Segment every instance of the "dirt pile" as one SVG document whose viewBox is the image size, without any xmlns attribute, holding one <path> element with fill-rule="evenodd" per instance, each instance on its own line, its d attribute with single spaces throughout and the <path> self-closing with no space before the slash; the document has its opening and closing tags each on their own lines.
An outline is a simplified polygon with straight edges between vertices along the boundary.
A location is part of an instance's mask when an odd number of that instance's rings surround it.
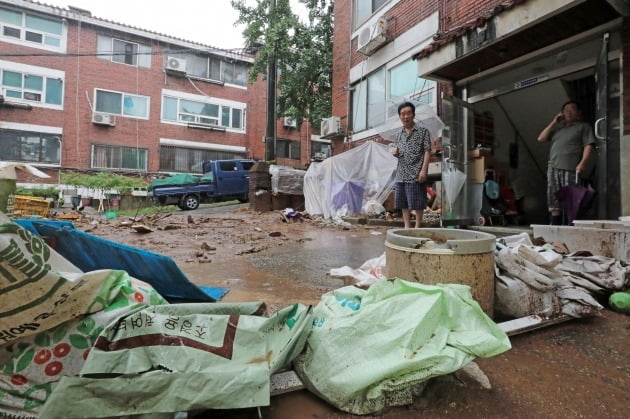
<svg viewBox="0 0 630 419">
<path fill-rule="evenodd" d="M 215 259 L 225 261 L 246 254 L 255 253 L 271 248 L 288 245 L 305 240 L 304 233 L 316 229 L 361 229 L 362 227 L 344 223 L 340 224 L 311 218 L 302 214 L 295 216 L 286 216 L 282 211 L 260 212 L 242 207 L 233 211 L 214 214 L 190 214 L 185 212 L 159 213 L 134 217 L 122 217 L 108 220 L 99 216 L 86 214 L 74 221 L 76 228 L 106 239 L 159 253 L 170 257 L 178 264 L 199 262 L 208 263 Z"/>
</svg>

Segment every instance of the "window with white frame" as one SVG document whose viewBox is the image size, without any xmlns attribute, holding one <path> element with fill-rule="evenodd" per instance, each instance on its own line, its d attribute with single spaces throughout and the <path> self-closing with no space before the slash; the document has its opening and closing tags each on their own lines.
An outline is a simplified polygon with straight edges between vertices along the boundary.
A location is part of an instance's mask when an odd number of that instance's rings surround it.
<svg viewBox="0 0 630 419">
<path fill-rule="evenodd" d="M 403 101 L 411 99 L 418 103 L 435 106 L 436 96 L 436 82 L 431 80 L 424 79 L 417 77 L 418 66 L 416 60 L 410 59 L 390 69 L 388 77 L 389 82 L 388 99 L 389 106 L 387 116 L 392 117 L 397 115 L 397 105 Z"/>
<path fill-rule="evenodd" d="M 436 106 L 436 92 L 437 86 L 436 82 L 417 77 L 417 62 L 411 58 L 394 66 L 380 68 L 352 86 L 352 131 L 356 133 L 383 125 L 389 118 L 396 117 L 398 104 L 406 100 L 412 100 L 417 103 Z"/>
<path fill-rule="evenodd" d="M 99 144 L 92 144 L 91 168 L 113 169 L 136 170 L 143 171 L 147 171 L 148 149 L 122 146 Z"/>
<path fill-rule="evenodd" d="M 246 64 L 242 62 L 229 62 L 223 61 L 221 66 L 222 72 L 222 79 L 225 83 L 238 85 L 243 86 L 247 85 L 248 68 Z"/>
<path fill-rule="evenodd" d="M 61 48 L 64 40 L 63 24 L 61 19 L 54 19 L 41 16 L 4 7 L 0 7 L 0 38 L 4 38 L 5 40 L 27 44 L 31 46 L 57 50 Z"/>
<path fill-rule="evenodd" d="M 180 98 L 167 95 L 163 96 L 162 111 L 162 119 L 166 121 L 179 122 L 190 122 L 222 127 L 235 130 L 244 131 L 244 109 L 240 107 L 230 106 L 223 104 Z"/>
<path fill-rule="evenodd" d="M 203 79 L 221 81 L 221 60 L 216 57 L 212 56 L 197 54 L 177 54 L 177 58 L 183 58 L 186 62 L 186 73 L 191 76 L 197 77 Z"/>
<path fill-rule="evenodd" d="M 295 140 L 281 139 L 276 139 L 276 157 L 286 158 L 290 159 L 299 160 L 301 157 L 301 152 L 300 141 Z"/>
<path fill-rule="evenodd" d="M 203 173 L 203 162 L 210 160 L 214 160 L 237 159 L 246 157 L 243 153 L 228 151 L 218 150 L 200 149 L 167 145 L 160 145 L 160 171 L 190 173 Z"/>
<path fill-rule="evenodd" d="M 6 99 L 14 99 L 31 103 L 35 102 L 37 103 L 55 105 L 61 106 L 63 97 L 63 79 L 48 77 L 41 75 L 9 70 L 0 68 L 0 92 Z"/>
<path fill-rule="evenodd" d="M 385 68 L 381 67 L 364 79 L 353 85 L 352 96 L 352 132 L 358 132 L 381 125 L 385 122 L 385 111 L 386 107 L 385 94 Z"/>
<path fill-rule="evenodd" d="M 382 6 L 389 0 L 353 0 L 354 22 L 354 27 L 356 28 L 364 22 Z"/>
<path fill-rule="evenodd" d="M 332 154 L 331 144 L 329 143 L 318 141 L 312 141 L 311 144 L 311 157 L 315 157 L 317 155 L 315 154 L 320 154 L 326 157 L 326 158 L 331 156 Z"/>
<path fill-rule="evenodd" d="M 106 60 L 129 65 L 151 68 L 151 46 L 139 43 L 122 40 L 102 35 L 97 35 L 97 53 L 99 58 Z"/>
<path fill-rule="evenodd" d="M 148 119 L 149 111 L 149 97 L 119 92 L 95 89 L 95 111 L 135 118 Z"/>
<path fill-rule="evenodd" d="M 0 129 L 0 156 L 2 156 L 2 160 L 11 161 L 33 163 L 40 163 L 58 165 L 60 164 L 61 145 L 61 134 L 55 134 L 9 129 Z"/>
<path fill-rule="evenodd" d="M 223 82 L 227 84 L 232 84 L 240 86 L 247 86 L 248 70 L 249 66 L 246 62 L 226 59 L 212 55 L 208 55 L 189 53 L 173 53 L 168 55 L 185 60 L 186 64 L 186 74 L 204 80 L 210 80 Z"/>
</svg>

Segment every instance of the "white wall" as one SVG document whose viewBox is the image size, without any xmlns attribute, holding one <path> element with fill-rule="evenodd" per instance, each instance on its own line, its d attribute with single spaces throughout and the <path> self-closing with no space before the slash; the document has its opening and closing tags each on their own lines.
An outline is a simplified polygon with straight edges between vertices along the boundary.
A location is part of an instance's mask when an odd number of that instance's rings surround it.
<svg viewBox="0 0 630 419">
<path fill-rule="evenodd" d="M 546 190 L 546 173 L 549 149 L 549 143 L 540 143 L 536 141 L 538 135 L 543 129 L 559 111 L 563 103 L 569 99 L 559 79 L 550 81 L 519 90 L 491 99 L 476 103 L 474 107 L 477 112 L 490 112 L 494 118 L 495 134 L 495 143 L 494 154 L 497 161 L 496 169 L 507 169 L 511 185 L 518 198 L 523 197 L 523 204 L 530 222 L 546 222 L 547 213 Z M 518 169 L 509 169 L 509 144 L 515 142 L 517 134 L 506 116 L 506 112 L 532 154 L 529 153 L 520 139 L 518 147 Z M 535 161 L 541 169 L 537 169 Z M 501 103 L 503 110 L 497 101 Z"/>
</svg>

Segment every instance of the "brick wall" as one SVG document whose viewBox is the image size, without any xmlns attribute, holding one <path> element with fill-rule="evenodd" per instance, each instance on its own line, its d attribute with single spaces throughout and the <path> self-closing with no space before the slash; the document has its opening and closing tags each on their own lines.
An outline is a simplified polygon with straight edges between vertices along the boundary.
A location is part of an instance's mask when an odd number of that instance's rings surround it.
<svg viewBox="0 0 630 419">
<path fill-rule="evenodd" d="M 444 31 L 455 28 L 472 20 L 487 12 L 497 5 L 505 2 L 505 0 L 404 0 L 399 2 L 384 15 L 390 19 L 391 33 L 394 38 L 399 36 L 433 13 L 439 11 L 440 30 Z M 357 37 L 351 40 L 352 28 L 352 0 L 337 0 L 335 4 L 334 12 L 335 18 L 333 57 L 333 75 L 332 114 L 341 117 L 343 131 L 347 131 L 350 94 L 342 88 L 348 85 L 348 75 L 351 68 L 367 58 L 363 55 L 357 52 Z M 333 154 L 338 154 L 357 144 L 345 142 L 341 139 L 335 139 L 333 143 Z M 453 94 L 453 89 L 450 84 L 438 83 L 438 90 Z"/>
<path fill-rule="evenodd" d="M 334 35 L 332 73 L 332 115 L 339 116 L 341 120 L 342 131 L 346 132 L 348 124 L 348 106 L 350 97 L 348 91 L 343 89 L 348 83 L 348 76 L 351 65 L 351 52 L 350 39 L 352 27 L 352 0 L 336 0 L 334 3 Z M 333 141 L 333 153 L 338 154 L 338 140 Z"/>
<path fill-rule="evenodd" d="M 441 6 L 440 15 L 441 30 L 445 30 L 452 29 L 478 17 L 489 10 L 498 5 L 507 2 L 503 0 L 444 0 L 439 2 Z"/>
<path fill-rule="evenodd" d="M 407 31 L 433 13 L 438 10 L 439 0 L 404 0 L 399 2 L 387 12 L 384 16 L 390 19 L 389 32 L 393 39 Z M 358 37 L 352 38 L 352 67 L 366 59 L 367 57 L 357 51 L 358 41 Z M 337 39 L 337 33 L 335 32 L 335 39 Z M 348 29 L 350 29 L 352 25 L 349 24 Z M 335 24 L 337 17 L 335 14 Z M 352 15 L 351 10 L 349 15 Z M 335 25 L 336 32 L 337 25 Z M 341 39 L 348 39 L 346 37 Z"/>
<path fill-rule="evenodd" d="M 159 168 L 159 138 L 166 138 L 246 147 L 248 157 L 264 159 L 264 145 L 261 140 L 265 130 L 266 96 L 266 83 L 260 78 L 246 89 L 197 81 L 192 84 L 187 79 L 168 76 L 163 72 L 165 55 L 159 53 L 168 49 L 169 45 L 86 24 L 78 25 L 76 21 L 69 20 L 67 54 L 63 56 L 46 56 L 45 50 L 0 42 L 0 48 L 5 55 L 3 60 L 65 71 L 64 100 L 64 110 L 54 110 L 35 107 L 31 110 L 0 108 L 0 121 L 61 127 L 63 131 L 61 166 L 68 168 L 90 168 L 91 145 L 95 143 L 148 148 L 148 172 L 156 172 Z M 223 132 L 189 128 L 177 125 L 160 123 L 161 89 L 169 89 L 199 95 L 204 95 L 246 103 L 246 133 Z M 99 126 L 91 122 L 95 88 L 142 95 L 150 97 L 150 114 L 148 120 L 123 117 L 116 117 L 116 127 Z M 152 45 L 153 53 L 150 68 L 130 66 L 98 58 L 92 55 L 96 50 L 97 33 Z"/>
</svg>

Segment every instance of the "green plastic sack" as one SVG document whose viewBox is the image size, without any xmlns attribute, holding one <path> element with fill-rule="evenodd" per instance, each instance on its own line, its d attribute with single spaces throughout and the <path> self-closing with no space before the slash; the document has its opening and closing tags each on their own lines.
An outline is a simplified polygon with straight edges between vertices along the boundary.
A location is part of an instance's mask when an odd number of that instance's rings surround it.
<svg viewBox="0 0 630 419">
<path fill-rule="evenodd" d="M 409 404 L 413 402 L 413 396 L 429 378 L 454 372 L 477 357 L 492 357 L 512 348 L 508 337 L 481 309 L 477 302 L 473 300 L 468 286 L 452 284 L 432 286 L 396 279 L 376 282 L 367 291 L 350 286 L 325 294 L 313 311 L 313 326 L 305 353 L 295 360 L 294 368 L 308 389 L 340 409 L 355 414 L 369 414 L 378 412 L 389 406 Z"/>
<path fill-rule="evenodd" d="M 211 409 L 229 409 L 268 405 L 270 401 L 270 375 L 289 364 L 302 350 L 311 325 L 310 308 L 299 304 L 286 307 L 270 318 L 260 316 L 264 310 L 264 303 L 214 303 L 210 304 L 183 304 L 146 307 L 130 313 L 109 325 L 100 335 L 91 350 L 79 377 L 64 377 L 43 407 L 40 417 L 53 418 L 103 417 Z"/>
<path fill-rule="evenodd" d="M 624 292 L 617 292 L 612 294 L 609 298 L 609 303 L 611 308 L 616 311 L 627 314 L 630 314 L 630 293 Z"/>
</svg>

